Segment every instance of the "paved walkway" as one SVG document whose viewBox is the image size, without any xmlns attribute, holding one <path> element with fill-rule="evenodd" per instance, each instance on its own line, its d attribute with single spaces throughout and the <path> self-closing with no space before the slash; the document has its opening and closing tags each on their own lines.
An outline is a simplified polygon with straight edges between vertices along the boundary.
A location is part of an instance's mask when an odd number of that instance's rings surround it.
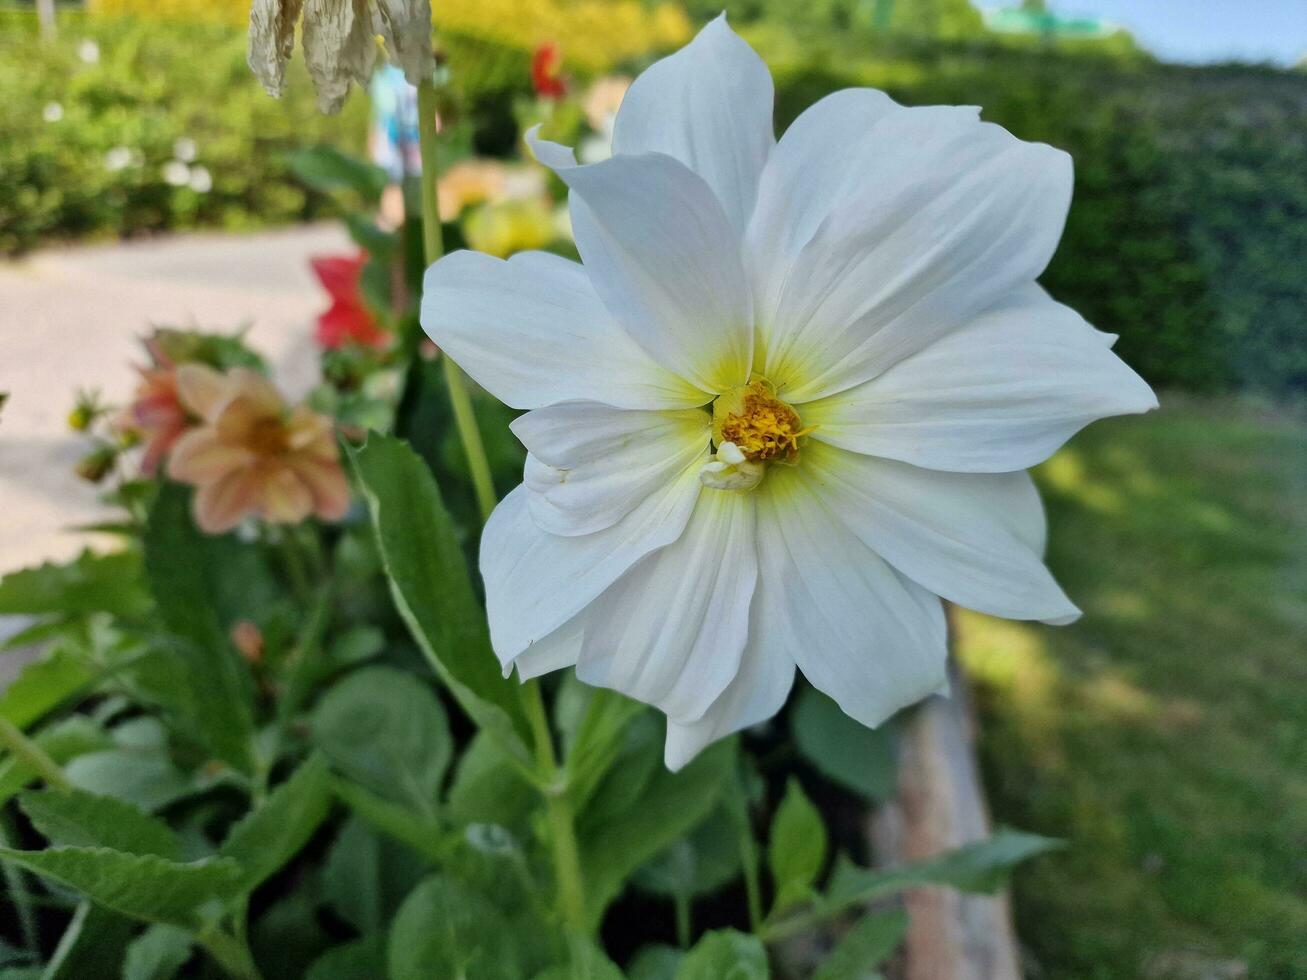
<svg viewBox="0 0 1307 980">
<path fill-rule="evenodd" d="M 9 402 L 0 413 L 0 573 L 49 559 L 63 560 L 77 553 L 89 539 L 65 529 L 103 517 L 95 488 L 71 473 L 87 446 L 85 438 L 68 430 L 66 422 L 76 387 L 99 388 L 107 402 L 122 405 L 135 385 L 131 365 L 143 359 L 136 338 L 153 324 L 235 329 L 248 324 L 250 342 L 266 356 L 284 390 L 296 396 L 313 385 L 316 360 L 311 341 L 312 320 L 325 301 L 306 263 L 309 255 L 346 251 L 351 247 L 342 230 L 331 224 L 242 236 L 207 234 L 43 252 L 19 263 L 0 263 L 0 390 L 9 392 Z"/>
</svg>

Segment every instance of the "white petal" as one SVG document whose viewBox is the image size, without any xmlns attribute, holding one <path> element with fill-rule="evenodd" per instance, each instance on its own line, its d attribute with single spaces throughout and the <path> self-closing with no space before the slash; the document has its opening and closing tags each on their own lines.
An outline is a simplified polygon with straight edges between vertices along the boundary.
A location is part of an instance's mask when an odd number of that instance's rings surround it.
<svg viewBox="0 0 1307 980">
<path fill-rule="evenodd" d="M 668 485 L 652 495 L 612 527 L 586 536 L 563 537 L 540 530 L 530 515 L 527 488 L 519 486 L 496 507 L 483 532 L 480 551 L 480 568 L 485 584 L 492 646 L 502 665 L 507 666 L 527 648 L 541 641 L 588 606 L 592 600 L 645 555 L 676 540 L 684 530 L 700 490 L 695 464 Z"/>
<path fill-rule="evenodd" d="M 524 478 L 533 519 L 542 530 L 561 535 L 588 534 L 611 526 L 690 465 L 708 458 L 711 435 L 710 415 L 697 409 L 676 412 L 624 411 L 594 402 L 572 402 L 536 410 L 516 419 L 510 427 L 529 451 Z"/>
<path fill-rule="evenodd" d="M 946 679 L 947 629 L 940 599 L 901 574 L 854 537 L 823 502 L 823 488 L 805 477 L 802 466 L 791 470 L 776 468 L 757 494 L 760 573 L 767 598 L 764 632 L 791 650 L 801 671 L 813 685 L 834 698 L 845 712 L 865 725 L 875 727 L 903 708 L 937 691 Z"/>
<path fill-rule="evenodd" d="M 784 705 L 793 683 L 795 672 L 794 655 L 783 634 L 773 628 L 765 612 L 784 599 L 777 583 L 764 580 L 760 574 L 750 609 L 749 636 L 736 675 L 699 720 L 684 722 L 668 718 L 665 750 L 665 764 L 673 771 L 679 770 L 711 743 L 732 733 L 762 722 L 776 714 Z"/>
<path fill-rule="evenodd" d="M 735 676 L 748 635 L 749 606 L 758 575 L 754 539 L 754 505 L 751 495 L 707 490 L 702 493 L 685 533 L 677 542 L 646 557 L 592 604 L 577 670 L 578 679 L 593 685 L 608 687 L 656 707 L 679 721 L 700 719 Z"/>
<path fill-rule="evenodd" d="M 1043 511 L 1027 474 L 960 474 L 921 469 L 904 463 L 851 453 L 813 440 L 808 443 L 796 471 L 819 490 L 821 498 L 856 537 L 908 577 L 938 595 L 963 606 L 1004 618 L 1069 622 L 1080 614 L 1044 567 L 1037 546 L 1042 546 Z"/>
<path fill-rule="evenodd" d="M 968 325 L 938 341 L 865 384 L 803 407 L 804 423 L 818 426 L 816 438 L 861 453 L 901 460 L 922 467 L 963 472 L 1005 472 L 1028 468 L 1046 459 L 1082 427 L 1099 418 L 1148 411 L 1158 404 L 1148 385 L 1111 351 L 1103 336 L 1069 308 L 1050 299 L 1036 286 L 1016 291 Z"/>
<path fill-rule="evenodd" d="M 524 252 L 506 261 L 479 253 L 458 250 L 436 262 L 426 273 L 420 318 L 426 333 L 481 385 L 512 408 L 532 408 L 575 399 L 594 400 L 625 408 L 678 408 L 704 404 L 709 397 L 658 365 L 626 334 L 597 296 L 584 269 L 577 263 L 547 253 Z"/>
<path fill-rule="evenodd" d="M 730 29 L 723 14 L 705 26 L 690 44 L 653 65 L 634 81 L 624 98 L 615 121 L 612 144 L 614 155 L 659 152 L 681 161 L 703 179 L 716 195 L 737 233 L 742 234 L 753 208 L 760 173 L 774 144 L 773 117 L 774 92 L 770 72 L 756 53 Z"/>
<path fill-rule="evenodd" d="M 533 644 L 516 657 L 505 670 L 506 675 L 515 668 L 521 681 L 526 681 L 576 664 L 581 649 L 587 617 L 586 611 L 582 611 L 544 638 Z"/>
<path fill-rule="evenodd" d="M 539 160 L 554 161 L 555 172 L 571 188 L 570 211 L 577 246 L 597 294 L 633 339 L 663 366 L 705 391 L 718 392 L 747 380 L 752 360 L 752 302 L 744 272 L 739 239 L 707 183 L 679 162 L 662 154 L 622 156 L 585 166 L 560 166 L 560 147 L 535 139 L 533 129 L 527 138 Z"/>
<path fill-rule="evenodd" d="M 760 179 L 757 202 L 745 240 L 746 264 L 753 280 L 757 310 L 774 310 L 796 256 L 835 207 L 846 204 L 858 188 L 864 155 L 875 152 L 874 147 L 864 148 L 874 126 L 890 112 L 907 111 L 879 90 L 853 87 L 827 95 L 803 112 L 788 128 L 769 157 Z"/>
<path fill-rule="evenodd" d="M 1072 179 L 1070 157 L 1050 146 L 1020 142 L 998 126 L 974 121 L 973 110 L 935 107 L 888 112 L 857 145 L 859 160 L 851 195 L 837 201 L 790 267 L 771 307 L 760 306 L 757 317 L 765 335 L 766 374 L 793 402 L 803 402 L 841 391 L 871 378 L 967 322 L 1014 289 L 1033 281 L 1042 271 L 1058 242 L 1069 203 Z"/>
</svg>

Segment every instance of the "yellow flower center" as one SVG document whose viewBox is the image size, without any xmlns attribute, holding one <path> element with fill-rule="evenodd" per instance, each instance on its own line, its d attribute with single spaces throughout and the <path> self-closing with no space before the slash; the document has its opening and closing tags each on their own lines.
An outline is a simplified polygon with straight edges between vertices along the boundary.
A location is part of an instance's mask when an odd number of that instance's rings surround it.
<svg viewBox="0 0 1307 980">
<path fill-rule="evenodd" d="M 713 405 L 713 441 L 719 447 L 725 443 L 733 443 L 748 461 L 792 463 L 798 459 L 799 440 L 811 430 L 803 428 L 799 415 L 792 407 L 777 397 L 773 385 L 764 379 L 758 378 L 746 385 L 728 390 L 716 399 Z"/>
<path fill-rule="evenodd" d="M 244 440 L 246 447 L 261 457 L 270 457 L 282 455 L 290 448 L 289 432 L 283 420 L 277 417 L 266 417 L 255 420 L 250 427 Z"/>
</svg>

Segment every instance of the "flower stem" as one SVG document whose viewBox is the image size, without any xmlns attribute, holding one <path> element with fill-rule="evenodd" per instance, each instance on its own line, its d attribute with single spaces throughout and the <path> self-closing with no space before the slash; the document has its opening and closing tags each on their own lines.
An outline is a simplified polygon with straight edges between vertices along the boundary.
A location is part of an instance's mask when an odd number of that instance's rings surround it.
<svg viewBox="0 0 1307 980">
<path fill-rule="evenodd" d="M 418 87 L 419 143 L 422 165 L 421 193 L 425 258 L 428 268 L 444 254 L 437 192 L 438 168 L 435 88 L 430 80 L 424 80 Z M 497 501 L 488 460 L 462 370 L 442 351 L 442 366 L 458 432 L 466 454 L 477 500 L 483 520 L 488 518 Z"/>
<path fill-rule="evenodd" d="M 0 714 L 0 745 L 8 749 L 15 759 L 23 763 L 33 770 L 53 789 L 66 790 L 73 789 L 72 785 L 58 764 L 43 750 L 8 719 Z"/>
<path fill-rule="evenodd" d="M 247 944 L 221 929 L 207 932 L 201 932 L 197 937 L 198 941 L 228 975 L 239 980 L 263 980 Z"/>
<path fill-rule="evenodd" d="M 559 901 L 566 926 L 573 934 L 585 934 L 587 930 L 583 878 L 571 804 L 566 796 L 538 681 L 533 679 L 521 684 L 521 697 L 534 737 L 537 760 L 545 785 L 545 797 Z"/>
</svg>

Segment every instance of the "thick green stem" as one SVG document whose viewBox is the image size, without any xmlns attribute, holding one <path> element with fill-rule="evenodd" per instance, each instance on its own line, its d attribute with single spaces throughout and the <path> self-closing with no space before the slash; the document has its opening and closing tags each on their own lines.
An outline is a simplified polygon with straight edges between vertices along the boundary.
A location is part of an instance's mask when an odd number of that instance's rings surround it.
<svg viewBox="0 0 1307 980">
<path fill-rule="evenodd" d="M 199 942 L 228 975 L 239 980 L 263 980 L 247 944 L 229 933 L 220 930 L 201 934 L 197 938 Z"/>
<path fill-rule="evenodd" d="M 471 400 L 462 371 L 446 353 L 442 352 L 442 367 L 451 402 L 457 429 L 467 457 L 476 496 L 483 520 L 488 518 L 497 501 L 487 455 L 476 421 Z M 419 142 L 423 171 L 421 185 L 424 248 L 427 265 L 432 265 L 444 254 L 437 193 L 438 167 L 435 88 L 427 79 L 418 88 L 419 126 Z"/>
<path fill-rule="evenodd" d="M 72 785 L 58 764 L 43 750 L 7 718 L 0 716 L 0 745 L 9 750 L 15 758 L 36 772 L 50 787 L 62 790 L 72 790 Z"/>
<path fill-rule="evenodd" d="M 587 931 L 583 877 L 571 803 L 566 798 L 538 680 L 530 680 L 521 685 L 522 702 L 532 729 L 538 765 L 545 783 L 545 794 L 558 896 L 564 921 L 570 932 L 584 935 Z"/>
</svg>

